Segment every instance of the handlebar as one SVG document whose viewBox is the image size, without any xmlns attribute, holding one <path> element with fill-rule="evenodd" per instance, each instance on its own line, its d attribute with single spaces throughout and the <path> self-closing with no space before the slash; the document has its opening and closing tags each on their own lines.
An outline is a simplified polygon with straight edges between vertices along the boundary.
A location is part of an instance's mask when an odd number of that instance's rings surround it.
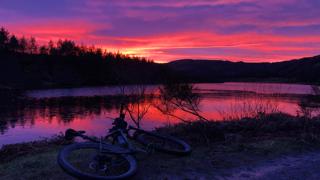
<svg viewBox="0 0 320 180">
<path fill-rule="evenodd" d="M 85 131 L 77 131 L 73 129 L 67 129 L 65 133 L 65 139 L 68 140 L 72 140 L 76 137 L 80 137 L 86 140 L 88 140 L 92 142 L 99 143 L 104 145 L 108 145 L 109 149 L 111 144 L 104 142 L 100 140 L 98 140 L 94 138 L 84 135 Z M 141 150 L 136 150 L 134 149 L 128 144 L 129 145 L 128 149 L 125 149 L 120 146 L 112 144 L 112 149 L 110 152 L 118 154 L 130 154 L 136 152 L 144 152 Z M 125 138 L 122 131 L 119 130 L 119 131 L 113 133 L 120 133 L 123 138 Z M 110 135 L 113 134 L 112 132 Z M 128 143 L 127 141 L 125 142 Z"/>
</svg>

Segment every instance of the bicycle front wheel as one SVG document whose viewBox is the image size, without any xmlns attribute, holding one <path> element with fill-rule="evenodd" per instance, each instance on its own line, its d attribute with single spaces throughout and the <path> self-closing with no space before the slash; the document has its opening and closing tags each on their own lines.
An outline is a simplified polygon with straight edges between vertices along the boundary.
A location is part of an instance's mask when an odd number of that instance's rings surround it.
<svg viewBox="0 0 320 180">
<path fill-rule="evenodd" d="M 59 152 L 58 159 L 58 163 L 64 171 L 70 175 L 79 179 L 107 180 L 122 179 L 127 178 L 135 174 L 137 168 L 137 164 L 135 159 L 131 155 L 125 154 L 120 154 L 114 151 L 112 145 L 102 145 L 101 147 L 99 143 L 83 142 L 85 143 L 77 143 L 69 145 L 65 147 Z"/>
<path fill-rule="evenodd" d="M 154 149 L 158 151 L 176 155 L 187 155 L 191 153 L 191 149 L 190 145 L 183 141 L 177 138 L 170 136 L 166 136 L 151 132 L 144 131 L 142 130 L 138 130 L 135 135 L 135 139 L 142 144 L 146 146 Z"/>
</svg>

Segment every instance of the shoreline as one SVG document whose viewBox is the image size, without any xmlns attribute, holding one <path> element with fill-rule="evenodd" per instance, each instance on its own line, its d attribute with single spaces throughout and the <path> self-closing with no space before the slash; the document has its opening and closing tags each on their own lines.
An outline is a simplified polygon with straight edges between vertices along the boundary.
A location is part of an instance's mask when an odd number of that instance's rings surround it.
<svg viewBox="0 0 320 180">
<path fill-rule="evenodd" d="M 171 125 L 164 125 L 164 126 L 155 128 L 154 132 L 180 137 L 192 143 L 200 144 L 204 144 L 205 142 L 199 140 L 200 137 L 205 135 L 212 142 L 221 142 L 229 141 L 228 138 L 238 138 L 237 141 L 247 139 L 247 140 L 266 137 L 270 138 L 293 137 L 297 138 L 300 135 L 314 135 L 313 140 L 320 140 L 320 130 L 318 132 L 317 127 L 320 127 L 320 116 L 311 117 L 295 116 L 283 113 L 273 113 L 269 114 L 260 114 L 255 117 L 247 117 L 239 119 L 234 119 L 214 121 L 198 121 L 187 123 L 183 123 L 183 122 Z M 3 144 L 2 147 L 9 146 L 32 144 L 47 144 L 65 143 L 62 132 L 61 132 L 50 137 L 44 137 L 27 142 L 22 142 L 11 144 Z M 303 139 L 307 137 L 299 137 Z"/>
<path fill-rule="evenodd" d="M 240 80 L 220 81 L 202 81 L 194 82 L 196 81 L 184 82 L 182 83 L 199 84 L 213 84 L 234 83 L 253 83 L 274 84 L 284 84 L 291 85 L 289 84 L 296 85 L 307 85 L 311 86 L 315 85 L 316 86 L 320 86 L 320 84 L 319 83 L 315 83 L 299 81 L 278 80 L 274 80 L 254 79 L 250 80 L 246 79 L 238 79 Z M 5 86 L 0 84 L 0 90 L 16 90 L 21 92 L 27 91 L 58 90 L 71 89 L 92 88 L 114 87 L 116 87 L 121 86 L 118 84 L 109 84 L 93 85 L 89 85 L 69 86 L 54 86 L 50 87 L 30 88 L 26 88 L 24 89 L 20 87 L 15 88 L 15 87 L 8 85 Z M 148 86 L 154 86 L 161 85 L 161 83 L 157 82 L 153 82 L 155 83 L 145 83 L 141 85 Z M 123 86 L 133 86 L 137 84 L 135 83 L 125 83 L 127 84 L 123 84 Z"/>
<path fill-rule="evenodd" d="M 238 121 L 208 122 L 197 122 L 189 124 L 180 124 L 158 128 L 155 131 L 159 133 L 172 135 L 181 138 L 191 145 L 193 151 L 190 156 L 182 157 L 176 157 L 160 153 L 155 153 L 146 157 L 137 157 L 140 171 L 135 175 L 133 179 L 145 179 L 146 177 L 158 179 L 180 177 L 190 177 L 210 179 L 217 176 L 223 177 L 227 172 L 228 176 L 237 170 L 245 171 L 245 167 L 256 166 L 266 166 L 266 162 L 273 161 L 278 161 L 278 159 L 289 156 L 304 155 L 314 152 L 320 153 L 320 117 L 310 119 L 303 117 L 295 117 L 282 114 L 271 114 L 261 116 L 254 118 L 244 118 Z M 69 179 L 70 177 L 64 173 L 56 163 L 57 152 L 65 145 L 71 143 L 64 140 L 62 134 L 53 138 L 40 141 L 18 144 L 4 146 L 0 151 L 0 177 L 15 178 L 14 167 L 23 167 L 25 171 L 20 177 L 27 178 L 51 177 L 54 179 Z"/>
</svg>

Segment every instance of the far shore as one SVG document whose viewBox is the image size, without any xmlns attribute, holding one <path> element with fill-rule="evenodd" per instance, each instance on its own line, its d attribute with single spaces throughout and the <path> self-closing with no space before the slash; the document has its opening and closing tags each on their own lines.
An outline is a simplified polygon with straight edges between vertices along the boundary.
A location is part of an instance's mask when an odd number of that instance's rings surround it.
<svg viewBox="0 0 320 180">
<path fill-rule="evenodd" d="M 54 86 L 44 87 L 38 88 L 40 87 L 28 88 L 16 87 L 12 85 L 1 85 L 0 83 L 0 90 L 3 91 L 28 91 L 49 90 L 73 89 L 88 88 L 93 88 L 110 87 L 127 86 L 131 86 L 138 85 L 135 83 L 131 83 L 133 84 L 106 84 L 87 86 L 89 85 L 69 86 Z M 311 85 L 320 86 L 320 84 L 318 83 L 303 82 L 297 81 L 280 80 L 256 79 L 239 79 L 241 80 L 223 81 L 210 81 L 188 82 L 186 83 L 197 84 L 209 84 L 213 83 L 213 84 L 234 83 L 262 83 L 269 84 L 267 83 L 276 84 L 290 84 L 307 85 Z M 157 86 L 162 84 L 156 83 L 148 83 L 142 85 L 147 86 Z"/>
</svg>

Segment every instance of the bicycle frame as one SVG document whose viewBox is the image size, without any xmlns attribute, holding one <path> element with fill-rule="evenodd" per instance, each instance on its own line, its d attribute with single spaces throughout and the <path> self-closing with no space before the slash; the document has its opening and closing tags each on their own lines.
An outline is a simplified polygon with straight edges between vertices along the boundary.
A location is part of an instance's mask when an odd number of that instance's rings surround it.
<svg viewBox="0 0 320 180">
<path fill-rule="evenodd" d="M 130 150 L 132 146 L 131 144 L 128 140 L 128 139 L 123 131 L 124 130 L 119 129 L 117 130 L 116 130 L 106 135 L 105 138 L 106 139 L 110 137 L 114 138 L 113 139 L 113 144 L 115 141 L 116 140 L 117 141 L 119 145 L 123 146 L 127 146 Z"/>
<path fill-rule="evenodd" d="M 134 126 L 129 126 L 125 131 L 121 129 L 118 129 L 106 135 L 105 138 L 106 139 L 110 137 L 114 138 L 113 139 L 113 143 L 115 143 L 115 140 L 121 146 L 129 149 L 133 153 L 140 152 L 144 153 L 148 153 L 147 151 L 140 149 L 137 148 L 132 145 L 129 141 L 127 137 L 131 138 L 129 139 L 134 139 L 134 137 L 132 136 L 130 136 L 129 132 L 130 130 L 141 131 L 146 132 L 138 128 L 132 127 Z"/>
<path fill-rule="evenodd" d="M 118 154 L 132 154 L 137 152 L 148 153 L 147 151 L 140 149 L 134 148 L 134 147 L 129 141 L 127 137 L 128 137 L 131 139 L 133 139 L 133 137 L 129 135 L 129 131 L 132 130 L 139 131 L 143 131 L 143 130 L 130 126 L 125 130 L 121 129 L 118 129 L 107 134 L 104 138 L 107 139 L 110 137 L 113 139 L 113 145 L 119 144 L 122 149 L 124 148 L 128 150 L 128 152 L 122 152 Z M 78 132 L 76 132 L 75 136 L 81 137 L 82 139 L 101 144 L 109 145 L 111 144 L 96 139 L 83 134 Z M 118 153 L 116 152 L 109 152 L 112 153 Z"/>
</svg>

